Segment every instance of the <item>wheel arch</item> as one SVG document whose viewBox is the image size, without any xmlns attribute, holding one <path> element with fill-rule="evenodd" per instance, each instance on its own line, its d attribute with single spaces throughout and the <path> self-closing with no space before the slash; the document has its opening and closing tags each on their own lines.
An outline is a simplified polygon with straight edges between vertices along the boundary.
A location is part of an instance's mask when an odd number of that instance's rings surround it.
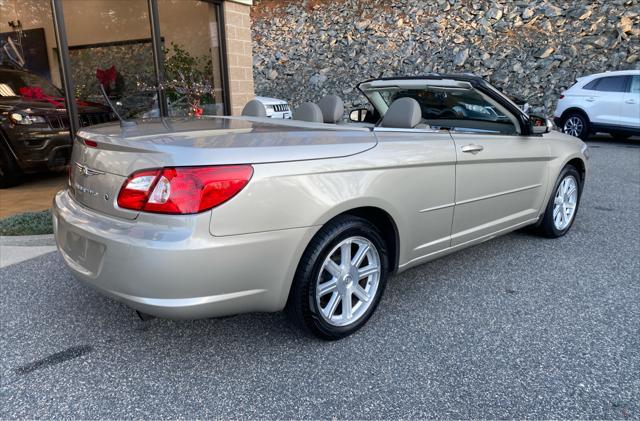
<svg viewBox="0 0 640 421">
<path fill-rule="evenodd" d="M 359 217 L 366 220 L 380 230 L 382 234 L 389 251 L 389 262 L 390 266 L 389 271 L 394 274 L 399 267 L 400 255 L 400 234 L 401 230 L 399 227 L 398 218 L 393 216 L 395 210 L 386 208 L 383 203 L 374 202 L 359 200 L 342 203 L 339 207 L 334 208 L 328 213 L 323 216 L 315 225 L 324 226 L 339 217 L 349 215 Z M 308 243 L 304 248 L 308 247 Z"/>
<path fill-rule="evenodd" d="M 581 115 L 586 119 L 587 123 L 591 123 L 588 114 L 583 109 L 574 106 L 567 109 L 563 112 L 561 116 L 561 120 L 564 125 L 564 120 L 566 119 L 568 115 L 572 113 L 576 113 Z"/>
<path fill-rule="evenodd" d="M 386 211 L 378 207 L 372 206 L 364 206 L 351 209 L 343 212 L 335 216 L 352 215 L 365 219 L 381 231 L 386 244 L 389 250 L 390 264 L 390 272 L 395 273 L 399 267 L 400 247 L 400 241 L 398 228 L 392 216 Z"/>
<path fill-rule="evenodd" d="M 571 166 L 575 167 L 578 171 L 581 177 L 581 184 L 584 184 L 585 179 L 586 175 L 586 164 L 581 158 L 575 157 L 565 163 L 565 164 L 562 168 L 566 167 L 567 166 Z"/>
</svg>

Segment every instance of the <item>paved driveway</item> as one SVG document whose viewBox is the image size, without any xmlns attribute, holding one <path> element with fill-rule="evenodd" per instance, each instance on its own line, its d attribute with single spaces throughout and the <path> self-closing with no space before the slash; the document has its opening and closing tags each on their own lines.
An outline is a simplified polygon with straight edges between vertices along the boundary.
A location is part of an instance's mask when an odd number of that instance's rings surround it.
<svg viewBox="0 0 640 421">
<path fill-rule="evenodd" d="M 161 320 L 142 322 L 130 310 L 71 280 L 55 252 L 0 270 L 2 310 L 0 418 L 179 418 L 330 418 L 640 418 L 640 143 L 592 142 L 592 166 L 578 218 L 570 234 L 560 240 L 546 240 L 519 231 L 412 270 L 393 278 L 378 311 L 363 330 L 345 340 L 329 343 L 298 335 L 280 314 L 251 314 L 222 319 L 176 322 Z"/>
<path fill-rule="evenodd" d="M 24 175 L 24 182 L 18 186 L 0 190 L 0 218 L 28 211 L 41 211 L 50 208 L 54 197 L 55 193 L 65 187 L 68 177 L 65 171 L 52 173 L 46 172 L 44 173 Z"/>
</svg>

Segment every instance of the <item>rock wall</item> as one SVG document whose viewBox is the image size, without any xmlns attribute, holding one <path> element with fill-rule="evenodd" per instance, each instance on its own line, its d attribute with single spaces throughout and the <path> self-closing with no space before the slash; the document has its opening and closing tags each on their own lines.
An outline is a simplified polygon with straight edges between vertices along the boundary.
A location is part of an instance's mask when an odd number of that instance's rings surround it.
<svg viewBox="0 0 640 421">
<path fill-rule="evenodd" d="M 497 0 L 404 0 L 340 0 L 330 1 L 308 0 L 260 0 L 252 9 L 253 62 L 256 94 L 287 99 L 295 106 L 307 100 L 316 101 L 325 94 L 333 93 L 342 96 L 348 108 L 367 103 L 354 87 L 358 82 L 379 76 L 416 75 L 432 72 L 470 72 L 483 76 L 505 92 L 526 98 L 537 112 L 551 114 L 561 90 L 575 83 L 576 77 L 604 71 L 640 68 L 640 0 Z"/>
</svg>

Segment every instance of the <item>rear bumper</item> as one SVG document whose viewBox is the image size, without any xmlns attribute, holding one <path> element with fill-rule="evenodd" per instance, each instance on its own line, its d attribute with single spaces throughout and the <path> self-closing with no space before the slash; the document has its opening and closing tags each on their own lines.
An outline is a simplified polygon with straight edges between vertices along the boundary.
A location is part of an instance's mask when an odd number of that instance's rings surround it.
<svg viewBox="0 0 640 421">
<path fill-rule="evenodd" d="M 313 227 L 214 238 L 209 232 L 211 213 L 182 216 L 163 216 L 165 223 L 159 223 L 159 214 L 144 221 L 142 216 L 132 222 L 102 215 L 85 208 L 73 200 L 65 190 L 55 196 L 53 209 L 54 231 L 58 247 L 70 271 L 80 280 L 137 310 L 161 317 L 177 319 L 189 319 L 220 316 L 257 311 L 278 311 L 284 307 L 297 262 L 308 241 L 315 232 Z"/>
</svg>

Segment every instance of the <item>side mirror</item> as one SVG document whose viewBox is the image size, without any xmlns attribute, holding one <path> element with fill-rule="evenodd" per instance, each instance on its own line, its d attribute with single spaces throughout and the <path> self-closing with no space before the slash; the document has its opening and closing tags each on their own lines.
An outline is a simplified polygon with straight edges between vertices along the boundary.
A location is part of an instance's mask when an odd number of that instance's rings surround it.
<svg viewBox="0 0 640 421">
<path fill-rule="evenodd" d="M 352 110 L 349 114 L 349 120 L 353 122 L 364 122 L 366 119 L 368 113 L 368 109 L 364 108 L 359 108 L 361 109 L 356 109 Z"/>
<path fill-rule="evenodd" d="M 531 128 L 531 133 L 535 135 L 541 135 L 549 132 L 553 128 L 553 124 L 547 118 L 539 116 L 534 115 L 530 115 L 529 119 Z"/>
</svg>

